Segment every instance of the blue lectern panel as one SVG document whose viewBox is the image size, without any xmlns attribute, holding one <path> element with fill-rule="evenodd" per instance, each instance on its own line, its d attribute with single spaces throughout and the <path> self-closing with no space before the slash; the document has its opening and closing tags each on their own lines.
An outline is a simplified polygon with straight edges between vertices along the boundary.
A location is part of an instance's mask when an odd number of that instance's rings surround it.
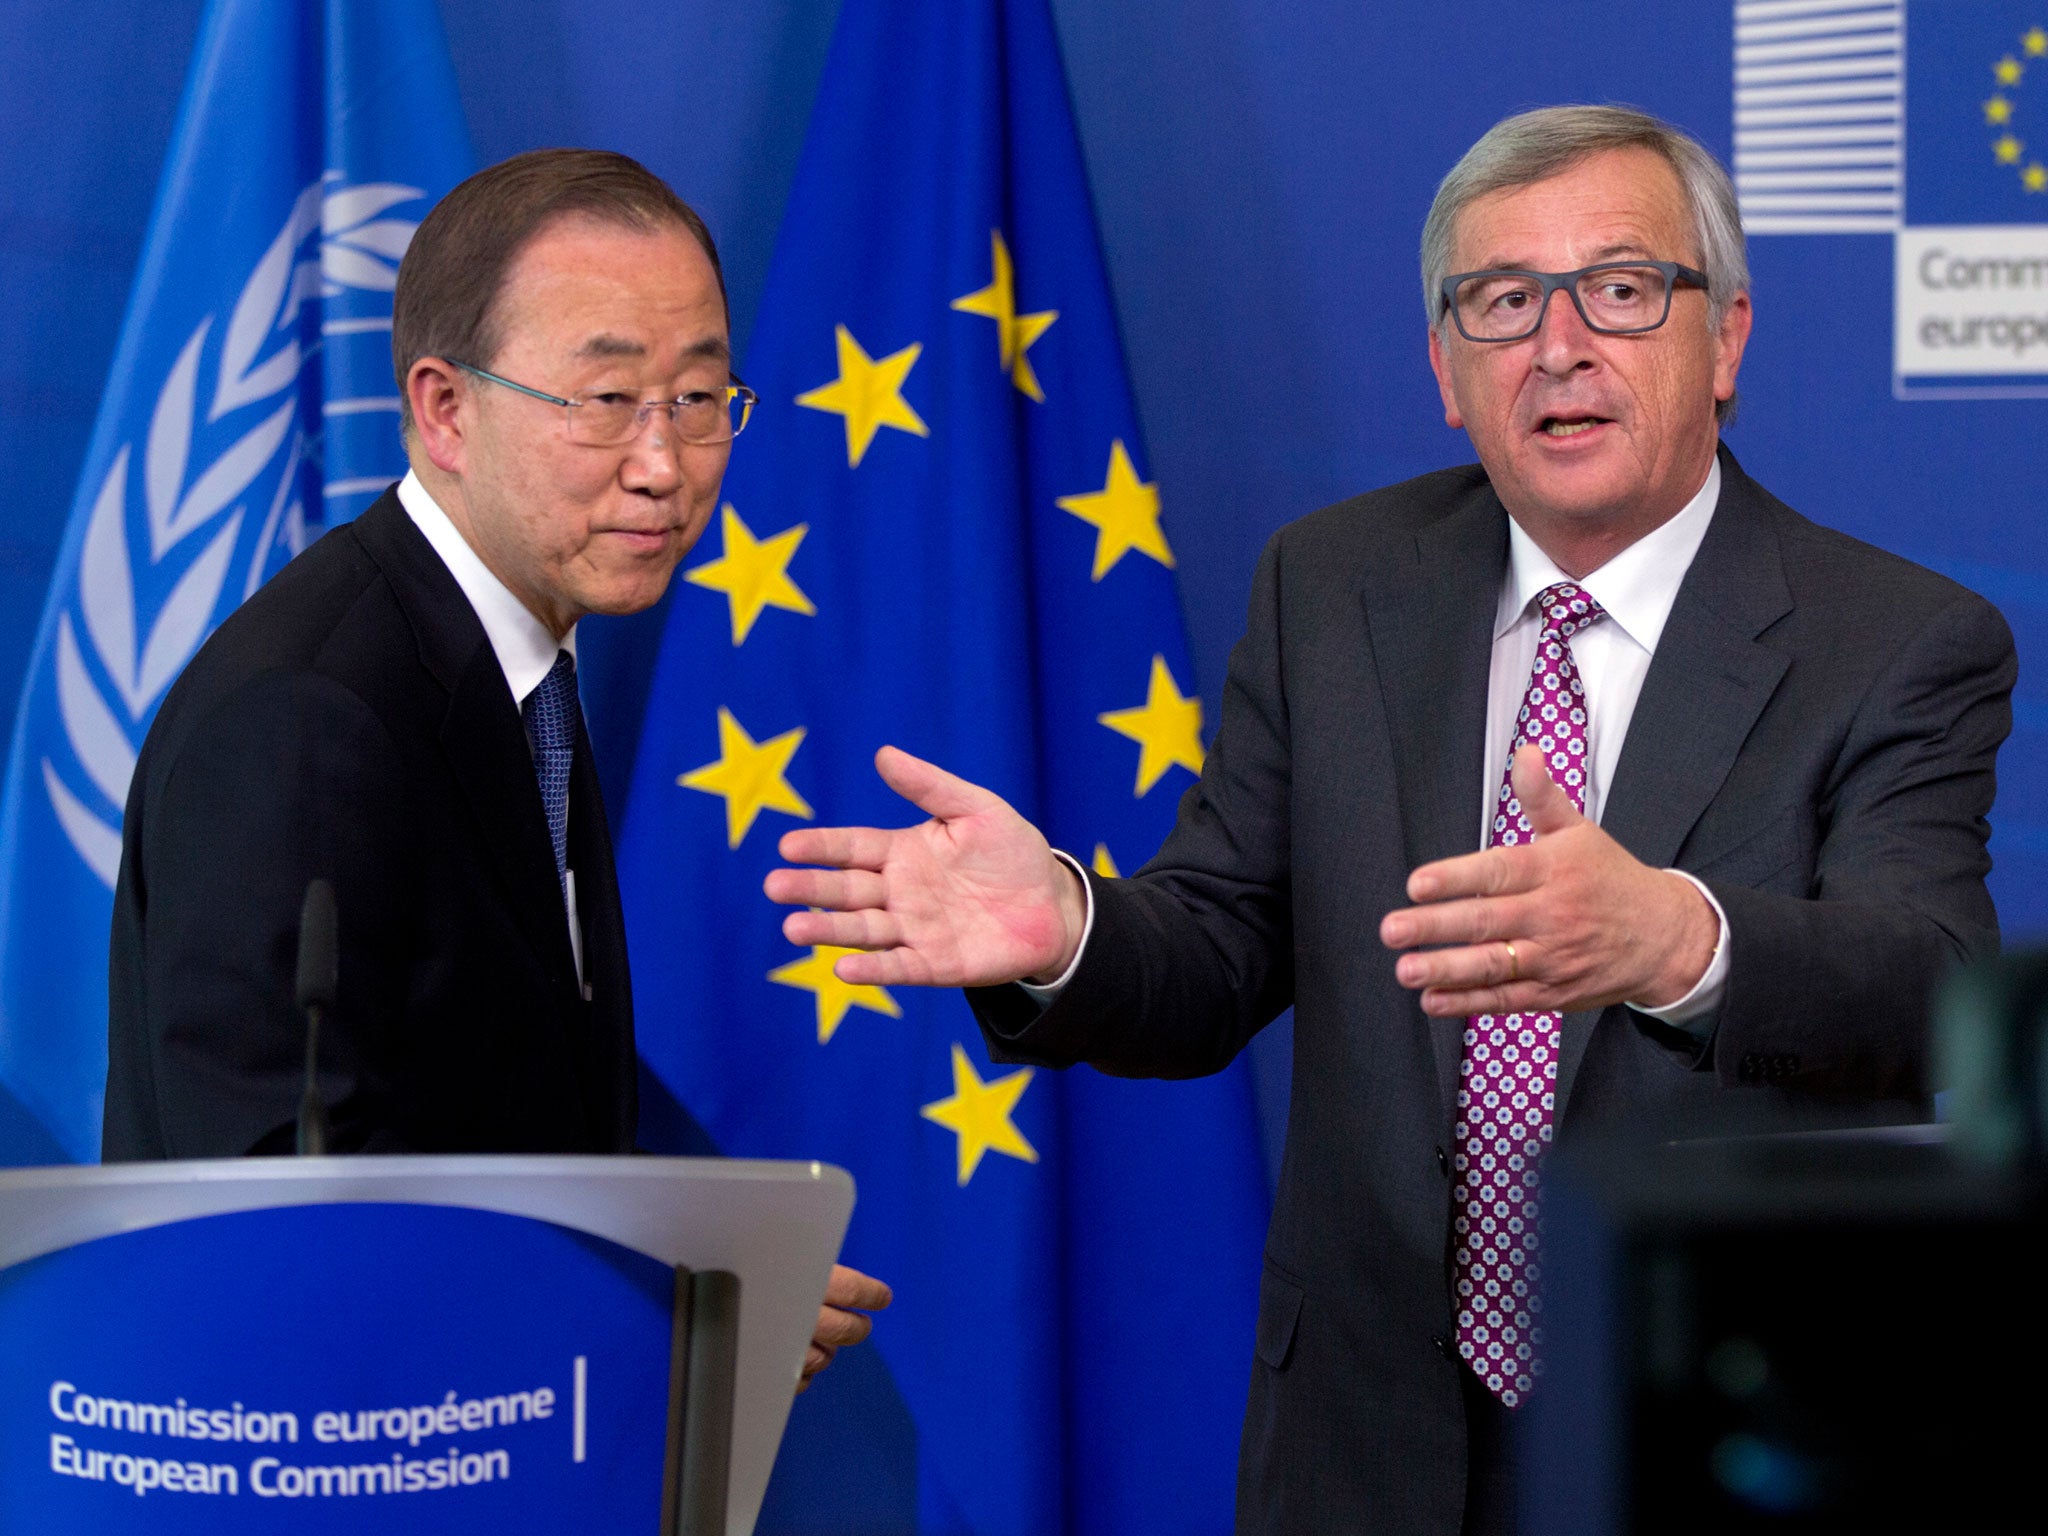
<svg viewBox="0 0 2048 1536">
<path fill-rule="evenodd" d="M 672 1271 L 644 1254 L 537 1220 L 466 1209 L 409 1205 L 319 1204 L 207 1217 L 91 1241 L 0 1271 L 0 1531 L 199 1532 L 222 1536 L 241 1531 L 490 1533 L 657 1529 L 668 1384 Z"/>
</svg>

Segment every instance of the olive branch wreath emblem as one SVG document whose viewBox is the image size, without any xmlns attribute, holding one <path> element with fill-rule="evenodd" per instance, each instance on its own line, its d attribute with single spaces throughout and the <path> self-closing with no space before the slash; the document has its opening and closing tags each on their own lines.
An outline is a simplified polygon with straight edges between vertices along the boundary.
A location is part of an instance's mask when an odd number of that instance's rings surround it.
<svg viewBox="0 0 2048 1536">
<path fill-rule="evenodd" d="M 282 533 L 294 553 L 303 542 L 303 509 L 294 498 L 299 467 L 314 444 L 300 425 L 297 383 L 312 351 L 298 340 L 302 307 L 350 289 L 389 294 L 417 221 L 385 216 L 397 205 L 423 197 L 422 189 L 386 182 L 347 186 L 332 172 L 305 189 L 239 291 L 207 378 L 205 344 L 218 316 L 210 312 L 198 321 L 159 388 L 144 441 L 139 475 L 132 474 L 132 440 L 119 446 L 94 498 L 81 551 L 75 599 L 59 613 L 54 673 L 58 709 L 71 750 L 87 778 L 117 810 L 112 824 L 91 808 L 47 755 L 40 760 L 44 784 L 56 818 L 83 862 L 111 889 L 120 858 L 119 814 L 154 705 L 211 631 L 230 581 L 248 510 L 243 498 L 274 463 L 284 461 L 244 570 L 238 603 L 261 583 L 267 557 Z M 210 463 L 191 463 L 203 399 L 206 425 L 247 407 L 269 407 Z M 154 613 L 143 613 L 136 572 L 188 560 Z M 79 637 L 81 624 L 105 684 L 97 682 Z M 140 480 L 140 515 L 130 506 Z"/>
</svg>

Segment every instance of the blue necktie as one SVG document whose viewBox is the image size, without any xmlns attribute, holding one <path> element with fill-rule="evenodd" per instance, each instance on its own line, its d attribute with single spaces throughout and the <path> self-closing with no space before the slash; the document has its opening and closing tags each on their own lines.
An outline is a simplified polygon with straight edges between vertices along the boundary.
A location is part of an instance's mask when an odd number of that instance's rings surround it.
<svg viewBox="0 0 2048 1536">
<path fill-rule="evenodd" d="M 567 796 L 580 721 L 574 659 L 567 650 L 561 650 L 549 672 L 521 704 L 522 714 L 532 749 L 559 880 L 566 881 Z"/>
</svg>

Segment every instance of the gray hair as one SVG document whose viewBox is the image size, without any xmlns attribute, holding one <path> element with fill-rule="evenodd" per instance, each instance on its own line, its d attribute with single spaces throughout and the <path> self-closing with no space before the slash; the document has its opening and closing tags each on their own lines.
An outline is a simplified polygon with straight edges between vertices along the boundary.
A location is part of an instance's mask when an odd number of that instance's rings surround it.
<svg viewBox="0 0 2048 1536">
<path fill-rule="evenodd" d="M 1430 327 L 1440 330 L 1447 318 L 1439 289 L 1449 271 L 1456 223 L 1463 210 L 1482 196 L 1547 180 L 1588 156 L 1611 149 L 1642 147 L 1658 152 L 1676 172 L 1691 213 L 1701 266 L 1708 278 L 1708 324 L 1716 330 L 1730 302 L 1749 289 L 1749 272 L 1737 199 L 1727 171 L 1707 149 L 1683 130 L 1638 110 L 1620 106 L 1572 105 L 1532 110 L 1500 121 L 1473 145 L 1440 183 L 1422 231 L 1421 261 L 1425 303 Z"/>
</svg>

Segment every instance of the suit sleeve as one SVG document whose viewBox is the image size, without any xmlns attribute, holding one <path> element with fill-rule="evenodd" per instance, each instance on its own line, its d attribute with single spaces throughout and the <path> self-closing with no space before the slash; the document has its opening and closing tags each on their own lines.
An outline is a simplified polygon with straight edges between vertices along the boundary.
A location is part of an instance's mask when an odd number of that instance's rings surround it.
<svg viewBox="0 0 2048 1536">
<path fill-rule="evenodd" d="M 1725 1084 L 1768 1082 L 1861 1096 L 1921 1098 L 1930 1090 L 1925 1009 L 1931 990 L 1948 967 L 1998 951 L 1997 919 L 1985 883 L 1996 755 L 2010 728 L 2010 695 L 2018 667 L 2010 631 L 1994 607 L 1965 592 L 1908 635 L 1859 707 L 1818 809 L 1820 837 L 1810 898 L 1708 881 L 1729 919 L 1729 979 L 1712 1048 L 1711 1065 Z"/>
<path fill-rule="evenodd" d="M 1045 1011 L 1018 986 L 979 989 L 968 992 L 994 1059 L 1057 1066 L 1086 1062 L 1115 1075 L 1180 1078 L 1221 1071 L 1254 1035 L 1293 1000 L 1292 929 L 1289 900 L 1290 758 L 1280 630 L 1283 532 L 1268 543 L 1254 579 L 1245 633 L 1232 652 L 1219 729 L 1199 779 L 1182 801 L 1176 826 L 1156 857 L 1128 881 L 1090 878 L 1096 924 L 1076 974 Z"/>
<path fill-rule="evenodd" d="M 171 745 L 167 764 L 138 778 L 116 907 L 106 1144 L 107 1157 L 216 1157 L 292 1150 L 303 1079 L 306 1024 L 294 998 L 299 919 L 305 887 L 316 876 L 334 882 L 340 923 L 339 997 L 319 1041 L 319 1075 L 334 1151 L 404 1151 L 390 1128 L 391 1021 L 404 1016 L 402 969 L 408 830 L 400 760 L 382 723 L 353 693 L 324 677 L 280 674 L 258 679 L 213 706 Z"/>
</svg>

